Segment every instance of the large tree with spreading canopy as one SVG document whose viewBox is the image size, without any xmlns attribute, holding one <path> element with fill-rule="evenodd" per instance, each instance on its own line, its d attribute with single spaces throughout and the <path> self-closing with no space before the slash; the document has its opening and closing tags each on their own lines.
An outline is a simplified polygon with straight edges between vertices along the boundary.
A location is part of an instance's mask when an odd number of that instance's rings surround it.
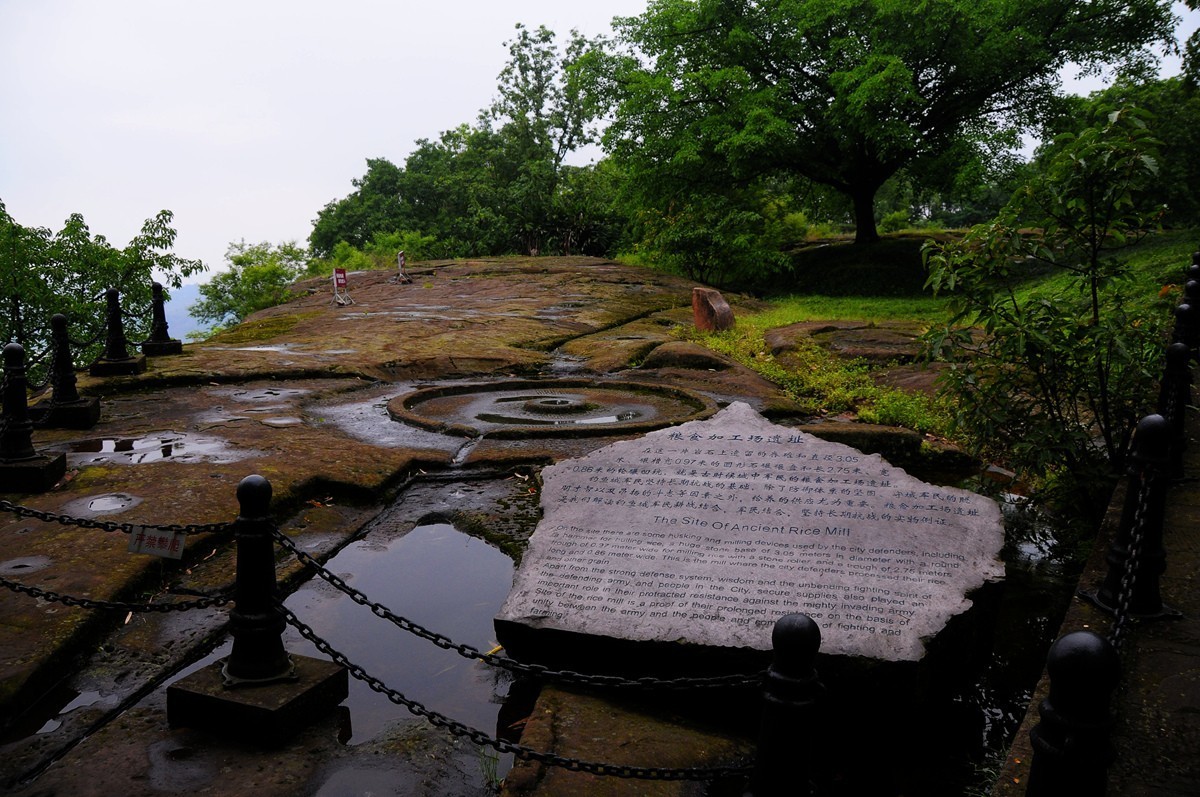
<svg viewBox="0 0 1200 797">
<path fill-rule="evenodd" d="M 853 201 L 857 242 L 877 239 L 873 208 L 876 192 L 896 171 L 923 158 L 941 155 L 965 140 L 988 141 L 997 128 L 1030 129 L 1056 94 L 1060 69 L 1071 63 L 1085 69 L 1152 58 L 1148 47 L 1171 39 L 1174 22 L 1170 0 L 652 0 L 644 15 L 615 20 L 620 52 L 594 55 L 599 88 L 610 100 L 614 118 L 605 135 L 606 148 L 629 166 L 636 180 L 665 199 L 715 181 L 747 184 L 766 175 L 797 175 L 841 191 Z"/>
</svg>

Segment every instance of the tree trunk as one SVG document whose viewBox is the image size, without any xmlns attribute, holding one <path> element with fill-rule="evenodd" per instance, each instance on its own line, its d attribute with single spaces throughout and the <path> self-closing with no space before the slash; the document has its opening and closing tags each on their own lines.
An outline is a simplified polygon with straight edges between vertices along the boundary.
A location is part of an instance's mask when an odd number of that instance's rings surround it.
<svg viewBox="0 0 1200 797">
<path fill-rule="evenodd" d="M 874 198 L 877 188 L 858 188 L 850 192 L 854 207 L 855 223 L 855 243 L 860 244 L 877 242 L 879 238 L 874 218 Z"/>
</svg>

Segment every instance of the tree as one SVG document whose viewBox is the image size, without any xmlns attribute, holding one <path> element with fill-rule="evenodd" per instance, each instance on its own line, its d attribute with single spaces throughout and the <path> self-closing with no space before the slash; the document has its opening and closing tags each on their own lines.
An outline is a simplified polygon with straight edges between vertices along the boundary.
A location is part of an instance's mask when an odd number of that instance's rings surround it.
<svg viewBox="0 0 1200 797">
<path fill-rule="evenodd" d="M 975 228 L 960 242 L 926 245 L 930 288 L 954 295 L 956 314 L 947 326 L 930 334 L 931 348 L 954 361 L 945 385 L 953 396 L 957 423 L 988 453 L 1005 457 L 1033 476 L 1048 475 L 1083 492 L 1101 487 L 1124 465 L 1134 427 L 1150 398 L 1163 347 L 1158 319 L 1168 315 L 1161 307 L 1138 318 L 1136 302 L 1126 295 L 1125 264 L 1118 252 L 1152 230 L 1159 210 L 1150 199 L 1157 174 L 1156 145 L 1137 112 L 1122 108 L 1103 117 L 1094 127 L 1060 136 L 1042 170 L 992 222 Z M 1037 292 L 1023 285 L 1038 270 L 1057 277 Z"/>
<path fill-rule="evenodd" d="M 436 140 L 420 139 L 402 168 L 382 158 L 368 160 L 367 175 L 354 181 L 355 191 L 345 198 L 328 203 L 318 214 L 309 241 L 315 257 L 329 258 L 340 241 L 362 250 L 379 234 L 405 233 L 435 238 L 445 256 L 472 256 L 517 252 L 530 254 L 576 247 L 580 221 L 571 222 L 567 239 L 562 239 L 564 207 L 570 206 L 572 213 L 590 203 L 581 202 L 580 189 L 596 182 L 576 178 L 564 164 L 564 157 L 595 138 L 596 105 L 574 77 L 573 64 L 590 45 L 575 31 L 560 52 L 554 33 L 543 26 L 533 30 L 517 24 L 517 36 L 507 43 L 510 59 L 498 77 L 498 95 L 491 105 L 480 113 L 476 126 L 464 124 L 442 133 Z M 560 196 L 567 189 L 573 196 Z"/>
<path fill-rule="evenodd" d="M 552 216 L 561 181 L 564 158 L 579 147 L 592 142 L 596 135 L 593 123 L 598 113 L 594 95 L 585 92 L 575 76 L 573 66 L 590 45 L 578 32 L 573 31 L 562 53 L 558 51 L 555 34 L 543 25 L 534 32 L 518 23 L 516 38 L 507 43 L 510 59 L 498 77 L 498 96 L 480 118 L 487 125 L 494 125 L 515 168 L 505 181 L 506 207 L 511 209 L 519 246 L 523 252 L 535 254 L 555 245 Z"/>
<path fill-rule="evenodd" d="M 317 215 L 309 241 L 314 256 L 324 258 L 330 255 L 336 243 L 343 241 L 361 249 L 379 231 L 387 232 L 404 229 L 408 221 L 403 199 L 404 170 L 384 158 L 368 158 L 365 176 L 351 180 L 355 190 L 347 197 L 329 202 Z"/>
<path fill-rule="evenodd" d="M 215 274 L 210 281 L 199 287 L 201 299 L 189 308 L 190 314 L 198 320 L 214 323 L 218 328 L 238 323 L 252 313 L 285 302 L 289 296 L 288 288 L 305 270 L 307 263 L 307 253 L 293 241 L 273 246 L 266 242 L 248 244 L 243 240 L 229 245 L 225 259 L 230 268 Z"/>
<path fill-rule="evenodd" d="M 633 177 L 668 192 L 694 186 L 699 174 L 746 184 L 766 174 L 794 173 L 841 191 L 853 202 L 857 242 L 877 240 L 872 200 L 880 187 L 901 168 L 921 158 L 946 152 L 963 137 L 984 140 L 994 126 L 1029 127 L 1056 90 L 1058 70 L 1068 62 L 1090 67 L 1149 56 L 1146 46 L 1170 40 L 1173 24 L 1169 0 L 922 0 L 773 0 L 654 0 L 644 15 L 616 20 L 623 51 L 609 56 L 594 52 L 589 61 L 596 75 L 595 90 L 609 97 L 616 116 L 604 136 L 606 149 L 633 167 Z"/>
<path fill-rule="evenodd" d="M 1165 206 L 1164 224 L 1184 227 L 1193 226 L 1200 215 L 1200 162 L 1193 155 L 1200 147 L 1200 94 L 1188 87 L 1185 79 L 1178 77 L 1140 81 L 1120 77 L 1113 85 L 1086 98 L 1074 98 L 1059 116 L 1048 125 L 1049 139 L 1066 132 L 1078 134 L 1097 116 L 1102 117 L 1114 107 L 1133 106 L 1147 112 L 1146 125 L 1160 144 L 1158 148 L 1159 172 L 1154 184 L 1148 187 L 1154 202 Z M 1049 158 L 1055 149 L 1052 144 L 1038 152 L 1038 160 Z"/>
<path fill-rule="evenodd" d="M 84 364 L 96 358 L 102 350 L 106 323 L 105 291 L 113 287 L 120 292 L 122 305 L 128 315 L 122 322 L 127 339 L 133 342 L 148 337 L 151 323 L 152 284 L 156 279 L 168 289 L 180 287 L 183 278 L 206 270 L 202 261 L 181 258 L 171 252 L 176 236 L 170 210 L 163 210 L 145 222 L 137 235 L 123 249 L 114 248 L 102 235 L 93 235 L 81 215 L 73 213 L 56 234 L 44 228 L 24 227 L 11 218 L 0 201 L 0 283 L 3 287 L 3 312 L 0 316 L 0 338 L 24 345 L 34 375 L 41 376 L 47 363 L 44 358 L 50 344 L 50 318 L 58 312 L 67 316 L 72 339 L 76 342 L 75 362 Z"/>
</svg>

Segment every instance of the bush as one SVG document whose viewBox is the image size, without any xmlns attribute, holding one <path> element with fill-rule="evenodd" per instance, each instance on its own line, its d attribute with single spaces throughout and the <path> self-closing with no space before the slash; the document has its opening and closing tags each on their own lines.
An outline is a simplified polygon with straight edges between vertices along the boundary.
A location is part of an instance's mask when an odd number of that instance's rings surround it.
<svg viewBox="0 0 1200 797">
<path fill-rule="evenodd" d="M 895 233 L 910 226 L 910 221 L 907 211 L 903 210 L 897 210 L 883 216 L 878 225 L 879 231 L 883 233 Z"/>
<path fill-rule="evenodd" d="M 1103 493 L 1124 465 L 1134 427 L 1154 398 L 1154 384 L 1164 348 L 1160 328 L 1169 315 L 1152 294 L 1139 302 L 1128 287 L 1126 263 L 1117 253 L 1150 232 L 1157 210 L 1144 203 L 1155 175 L 1154 143 L 1136 112 L 1121 109 L 1079 135 L 1061 136 L 1042 170 L 991 223 L 973 228 L 960 242 L 927 244 L 928 286 L 956 297 L 956 316 L 927 337 L 932 351 L 955 362 L 945 385 L 955 400 L 955 420 L 982 452 L 1002 457 L 1045 485 L 1054 486 L 1062 499 L 1069 493 L 1094 507 L 1103 505 Z M 1046 273 L 1036 291 L 1026 287 L 1029 274 Z"/>
</svg>

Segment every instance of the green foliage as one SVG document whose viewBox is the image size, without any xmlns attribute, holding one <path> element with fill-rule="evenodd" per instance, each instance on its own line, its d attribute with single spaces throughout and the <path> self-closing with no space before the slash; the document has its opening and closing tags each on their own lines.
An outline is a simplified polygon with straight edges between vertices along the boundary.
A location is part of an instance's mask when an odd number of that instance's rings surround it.
<svg viewBox="0 0 1200 797">
<path fill-rule="evenodd" d="M 908 212 L 905 210 L 898 210 L 884 215 L 880 221 L 879 226 L 879 230 L 884 233 L 893 233 L 909 227 L 910 223 Z"/>
<path fill-rule="evenodd" d="M 1065 132 L 1079 133 L 1116 107 L 1137 107 L 1146 112 L 1145 124 L 1160 143 L 1158 150 L 1159 170 L 1154 183 L 1148 187 L 1151 201 L 1164 205 L 1164 224 L 1186 227 L 1194 224 L 1200 215 L 1200 160 L 1193 156 L 1200 147 L 1200 95 L 1180 77 L 1159 80 L 1137 81 L 1120 80 L 1111 87 L 1096 93 L 1087 99 L 1075 98 L 1047 127 L 1052 139 Z M 1037 160 L 1044 160 L 1050 157 L 1058 145 L 1051 141 L 1038 152 Z"/>
<path fill-rule="evenodd" d="M 1169 0 L 987 0 L 971 4 L 950 0 L 785 0 L 769 3 L 730 3 L 723 0 L 657 0 L 641 16 L 616 20 L 623 52 L 594 54 L 584 62 L 597 73 L 591 84 L 612 103 L 615 118 L 605 134 L 605 145 L 664 208 L 680 190 L 693 194 L 706 185 L 748 185 L 768 175 L 799 175 L 843 193 L 853 204 L 857 240 L 876 239 L 873 200 L 879 188 L 902 168 L 955 152 L 979 153 L 991 142 L 1014 139 L 996 132 L 1029 128 L 1056 89 L 1058 69 L 1069 62 L 1090 66 L 1144 57 L 1143 46 L 1171 40 L 1173 24 Z"/>
<path fill-rule="evenodd" d="M 372 256 L 381 255 L 377 236 L 412 235 L 405 248 L 411 259 L 462 257 L 500 254 L 579 253 L 604 255 L 612 250 L 623 226 L 623 217 L 614 211 L 615 183 L 611 168 L 565 166 L 564 157 L 593 140 L 597 107 L 591 94 L 585 92 L 573 66 L 589 44 L 574 31 L 561 49 L 554 33 L 542 26 L 534 31 L 518 24 L 516 37 L 507 43 L 510 59 L 498 77 L 498 98 L 480 114 L 477 125 L 463 125 L 444 132 L 435 140 L 420 139 L 402 168 L 383 159 L 367 160 L 367 175 L 354 181 L 355 192 L 329 203 L 318 214 L 309 241 L 314 254 L 321 262 L 331 258 L 339 241 Z"/>
<path fill-rule="evenodd" d="M 763 215 L 726 197 L 697 195 L 687 202 L 681 202 L 663 214 L 648 209 L 642 216 L 643 244 L 654 252 L 653 261 L 661 267 L 702 283 L 726 286 L 736 281 L 745 282 L 762 274 L 776 272 L 786 264 L 784 255 L 767 245 Z"/>
<path fill-rule="evenodd" d="M 397 253 L 404 250 L 408 262 L 432 259 L 438 256 L 440 250 L 436 237 L 413 231 L 404 230 L 395 232 L 377 232 L 371 242 L 364 251 L 378 262 L 383 261 L 383 266 L 395 265 Z"/>
<path fill-rule="evenodd" d="M 285 302 L 289 296 L 289 286 L 306 270 L 307 253 L 294 242 L 285 242 L 274 246 L 267 242 L 248 244 L 244 240 L 230 244 L 225 256 L 228 269 L 215 274 L 209 282 L 200 286 L 201 299 L 188 309 L 195 319 L 224 327 L 238 323 L 254 312 Z"/>
<path fill-rule="evenodd" d="M 0 338 L 24 345 L 34 381 L 44 374 L 45 361 L 35 363 L 49 349 L 51 316 L 59 312 L 67 316 L 72 339 L 80 344 L 73 355 L 78 365 L 93 361 L 103 349 L 106 315 L 105 290 L 115 287 L 121 294 L 121 304 L 127 315 L 122 322 L 127 340 L 137 342 L 149 336 L 152 284 L 156 279 L 167 289 L 180 287 L 183 278 L 205 270 L 203 262 L 181 258 L 171 252 L 176 237 L 172 213 L 165 209 L 146 221 L 137 235 L 124 248 L 115 248 L 101 235 L 93 235 L 81 215 L 72 214 L 57 234 L 43 228 L 24 227 L 11 218 L 0 201 L 0 290 L 4 297 L 0 315 Z"/>
<path fill-rule="evenodd" d="M 376 232 L 400 229 L 406 226 L 407 214 L 402 202 L 403 171 L 385 158 L 367 159 L 367 171 L 365 175 L 352 181 L 355 191 L 343 199 L 331 201 L 319 212 L 308 241 L 314 256 L 321 258 L 329 256 L 335 244 L 343 241 L 360 248 L 370 241 Z"/>
<path fill-rule="evenodd" d="M 745 365 L 777 385 L 806 412 L 816 415 L 854 411 L 866 422 L 903 426 L 925 433 L 943 433 L 949 426 L 944 409 L 926 396 L 906 393 L 877 385 L 871 379 L 867 365 L 861 361 L 848 362 L 832 356 L 812 340 L 803 342 L 790 351 L 786 365 L 778 360 L 766 345 L 764 336 L 767 330 L 799 321 L 797 307 L 805 303 L 807 297 L 793 297 L 762 313 L 739 317 L 737 327 L 718 333 L 692 333 L 696 341 Z"/>
<path fill-rule="evenodd" d="M 1159 210 L 1144 201 L 1157 171 L 1153 142 L 1136 112 L 1112 112 L 1097 126 L 1061 137 L 1040 173 L 993 222 L 973 228 L 961 241 L 928 246 L 929 287 L 952 294 L 955 314 L 949 323 L 928 336 L 932 350 L 955 361 L 946 385 L 956 403 L 956 422 L 984 452 L 1007 458 L 1021 469 L 1065 490 L 1099 489 L 1123 466 L 1133 428 L 1151 400 L 1164 344 L 1160 328 L 1170 314 L 1148 297 L 1130 292 L 1126 261 L 1116 254 L 1149 233 Z M 1032 290 L 1027 281 L 1038 275 L 1051 275 Z"/>
<path fill-rule="evenodd" d="M 328 257 L 311 259 L 305 269 L 305 276 L 329 276 L 335 268 L 342 268 L 348 271 L 393 269 L 397 268 L 397 256 L 400 251 L 405 251 L 407 263 L 437 258 L 443 250 L 442 244 L 434 237 L 411 231 L 377 232 L 369 243 L 361 249 L 343 241 L 336 243 Z"/>
</svg>

